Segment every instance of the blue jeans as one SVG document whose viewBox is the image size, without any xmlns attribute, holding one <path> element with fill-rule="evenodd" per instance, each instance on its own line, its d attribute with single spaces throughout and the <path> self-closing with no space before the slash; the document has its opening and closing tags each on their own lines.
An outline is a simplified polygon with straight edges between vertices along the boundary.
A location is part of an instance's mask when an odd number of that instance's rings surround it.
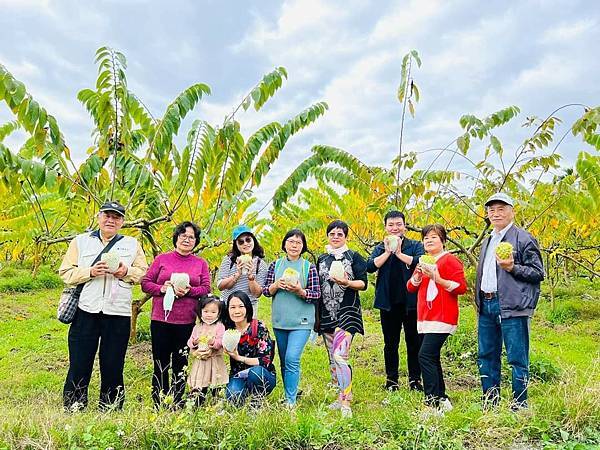
<svg viewBox="0 0 600 450">
<path fill-rule="evenodd" d="M 530 317 L 501 318 L 499 300 L 496 296 L 491 299 L 480 298 L 480 312 L 478 324 L 478 364 L 484 397 L 493 403 L 497 403 L 500 395 L 501 363 L 502 342 L 505 346 L 508 362 L 512 369 L 512 388 L 513 396 L 516 406 L 527 407 L 527 387 L 529 379 L 529 343 Z"/>
<path fill-rule="evenodd" d="M 275 375 L 262 366 L 254 366 L 249 369 L 248 378 L 231 377 L 226 387 L 226 396 L 227 400 L 237 405 L 241 405 L 248 395 L 259 397 L 265 396 L 271 393 L 276 384 L 276 380 Z"/>
<path fill-rule="evenodd" d="M 286 400 L 290 404 L 295 404 L 300 376 L 300 362 L 302 353 L 310 335 L 311 329 L 286 330 L 282 329 L 274 329 L 281 366 L 281 370 Z"/>
</svg>

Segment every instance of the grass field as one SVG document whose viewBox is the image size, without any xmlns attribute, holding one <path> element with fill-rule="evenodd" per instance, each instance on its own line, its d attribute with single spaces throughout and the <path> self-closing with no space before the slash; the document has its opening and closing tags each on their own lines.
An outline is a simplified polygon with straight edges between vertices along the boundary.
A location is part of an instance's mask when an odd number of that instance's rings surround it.
<svg viewBox="0 0 600 450">
<path fill-rule="evenodd" d="M 281 406 L 282 391 L 279 385 L 262 410 L 223 408 L 217 404 L 196 410 L 188 408 L 178 412 L 154 411 L 150 400 L 151 358 L 149 341 L 148 304 L 142 316 L 138 332 L 140 341 L 128 349 L 125 375 L 127 395 L 124 412 L 99 413 L 96 408 L 98 381 L 96 368 L 92 379 L 90 408 L 84 413 L 66 414 L 61 409 L 61 390 L 67 368 L 66 326 L 54 319 L 59 288 L 16 293 L 6 288 L 0 298 L 0 448 L 221 448 L 274 449 L 287 448 L 334 449 L 379 448 L 383 449 L 482 448 L 598 448 L 600 444 L 600 284 L 580 283 L 556 291 L 556 306 L 552 310 L 546 299 L 542 299 L 532 326 L 532 377 L 529 411 L 518 413 L 509 412 L 508 400 L 496 411 L 483 412 L 479 403 L 480 389 L 476 366 L 475 315 L 467 300 L 461 310 L 459 331 L 445 346 L 443 361 L 449 394 L 456 409 L 440 418 L 425 418 L 421 395 L 403 389 L 392 394 L 383 390 L 383 343 L 376 311 L 365 310 L 366 335 L 357 337 L 352 348 L 354 375 L 354 418 L 346 420 L 326 407 L 336 396 L 328 387 L 327 353 L 321 343 L 309 344 L 303 358 L 302 397 L 294 415 Z M 269 322 L 269 302 L 261 298 L 259 317 Z M 509 392 L 509 370 L 504 371 L 503 395 L 507 400 Z M 0 280 L 0 286 L 12 284 Z"/>
</svg>

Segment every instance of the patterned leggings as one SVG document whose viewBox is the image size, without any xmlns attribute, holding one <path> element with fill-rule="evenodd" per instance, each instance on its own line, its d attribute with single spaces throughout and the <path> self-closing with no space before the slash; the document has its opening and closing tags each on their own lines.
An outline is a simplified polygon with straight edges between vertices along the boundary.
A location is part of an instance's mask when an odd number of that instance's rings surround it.
<svg viewBox="0 0 600 450">
<path fill-rule="evenodd" d="M 347 331 L 337 328 L 334 333 L 323 333 L 324 342 L 327 349 L 330 362 L 330 367 L 332 382 L 338 386 L 339 390 L 339 401 L 350 401 L 352 398 L 352 369 L 348 362 L 351 343 L 352 343 L 353 335 Z"/>
</svg>

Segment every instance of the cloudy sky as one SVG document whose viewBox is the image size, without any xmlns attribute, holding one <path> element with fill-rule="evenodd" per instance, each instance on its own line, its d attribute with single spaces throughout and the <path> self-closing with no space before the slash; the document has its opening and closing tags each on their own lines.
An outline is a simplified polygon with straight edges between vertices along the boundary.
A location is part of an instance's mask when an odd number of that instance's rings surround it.
<svg viewBox="0 0 600 450">
<path fill-rule="evenodd" d="M 346 149 L 368 164 L 388 165 L 397 154 L 401 107 L 396 98 L 402 56 L 411 49 L 418 49 L 424 65 L 413 74 L 422 94 L 415 118 L 407 118 L 404 149 L 418 151 L 445 146 L 460 134 L 459 117 L 467 113 L 483 116 L 508 105 L 518 105 L 522 110 L 519 120 L 501 134 L 509 153 L 527 134 L 517 125 L 530 115 L 544 116 L 565 103 L 599 104 L 600 96 L 600 2 L 589 0 L 490 2 L 470 0 L 440 1 L 430 0 L 408 1 L 325 0 L 253 1 L 100 1 L 0 0 L 0 63 L 27 85 L 29 91 L 56 117 L 74 154 L 82 158 L 91 142 L 92 122 L 76 99 L 77 91 L 95 84 L 94 51 L 105 44 L 123 52 L 128 60 L 128 85 L 158 116 L 176 95 L 194 82 L 206 82 L 214 93 L 195 110 L 180 132 L 184 137 L 192 119 L 202 118 L 218 125 L 262 75 L 281 65 L 290 75 L 282 90 L 258 113 L 249 112 L 238 117 L 246 134 L 273 120 L 283 121 L 316 101 L 326 101 L 331 108 L 318 123 L 292 139 L 258 194 L 264 201 L 300 161 L 309 155 L 312 144 L 322 143 Z M 576 139 L 568 137 L 559 149 L 567 165 L 584 146 Z M 571 109 L 561 115 L 568 124 L 582 111 Z M 11 117 L 4 103 L 0 107 L 0 123 Z"/>
</svg>

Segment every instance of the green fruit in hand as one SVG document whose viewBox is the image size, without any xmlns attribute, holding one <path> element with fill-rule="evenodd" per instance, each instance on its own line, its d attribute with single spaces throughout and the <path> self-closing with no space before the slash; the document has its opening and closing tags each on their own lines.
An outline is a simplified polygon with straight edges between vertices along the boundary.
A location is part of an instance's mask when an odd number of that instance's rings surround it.
<svg viewBox="0 0 600 450">
<path fill-rule="evenodd" d="M 431 265 L 436 263 L 436 258 L 430 255 L 424 255 L 419 258 L 419 262 L 422 264 L 427 264 Z"/>
<path fill-rule="evenodd" d="M 281 279 L 288 284 L 295 285 L 298 283 L 299 279 L 299 272 L 291 268 L 286 268 L 283 273 Z"/>
<path fill-rule="evenodd" d="M 188 286 L 190 281 L 189 276 L 189 274 L 185 273 L 172 273 L 170 279 L 174 286 L 180 289 L 184 289 Z"/>
<path fill-rule="evenodd" d="M 248 263 L 252 262 L 252 256 L 248 254 L 244 254 L 239 257 L 240 262 L 243 263 Z"/>
<path fill-rule="evenodd" d="M 114 252 L 108 251 L 110 252 L 103 253 L 101 257 L 101 261 L 106 263 L 108 265 L 109 269 L 110 272 L 114 272 L 118 270 L 120 262 L 120 255 L 115 252 Z"/>
<path fill-rule="evenodd" d="M 510 258 L 512 254 L 513 250 L 513 245 L 508 242 L 501 242 L 496 248 L 496 254 L 500 259 L 505 260 Z"/>
<path fill-rule="evenodd" d="M 222 344 L 226 351 L 232 352 L 236 349 L 239 342 L 241 336 L 240 332 L 234 329 L 229 329 L 224 332 L 222 340 Z"/>
</svg>

